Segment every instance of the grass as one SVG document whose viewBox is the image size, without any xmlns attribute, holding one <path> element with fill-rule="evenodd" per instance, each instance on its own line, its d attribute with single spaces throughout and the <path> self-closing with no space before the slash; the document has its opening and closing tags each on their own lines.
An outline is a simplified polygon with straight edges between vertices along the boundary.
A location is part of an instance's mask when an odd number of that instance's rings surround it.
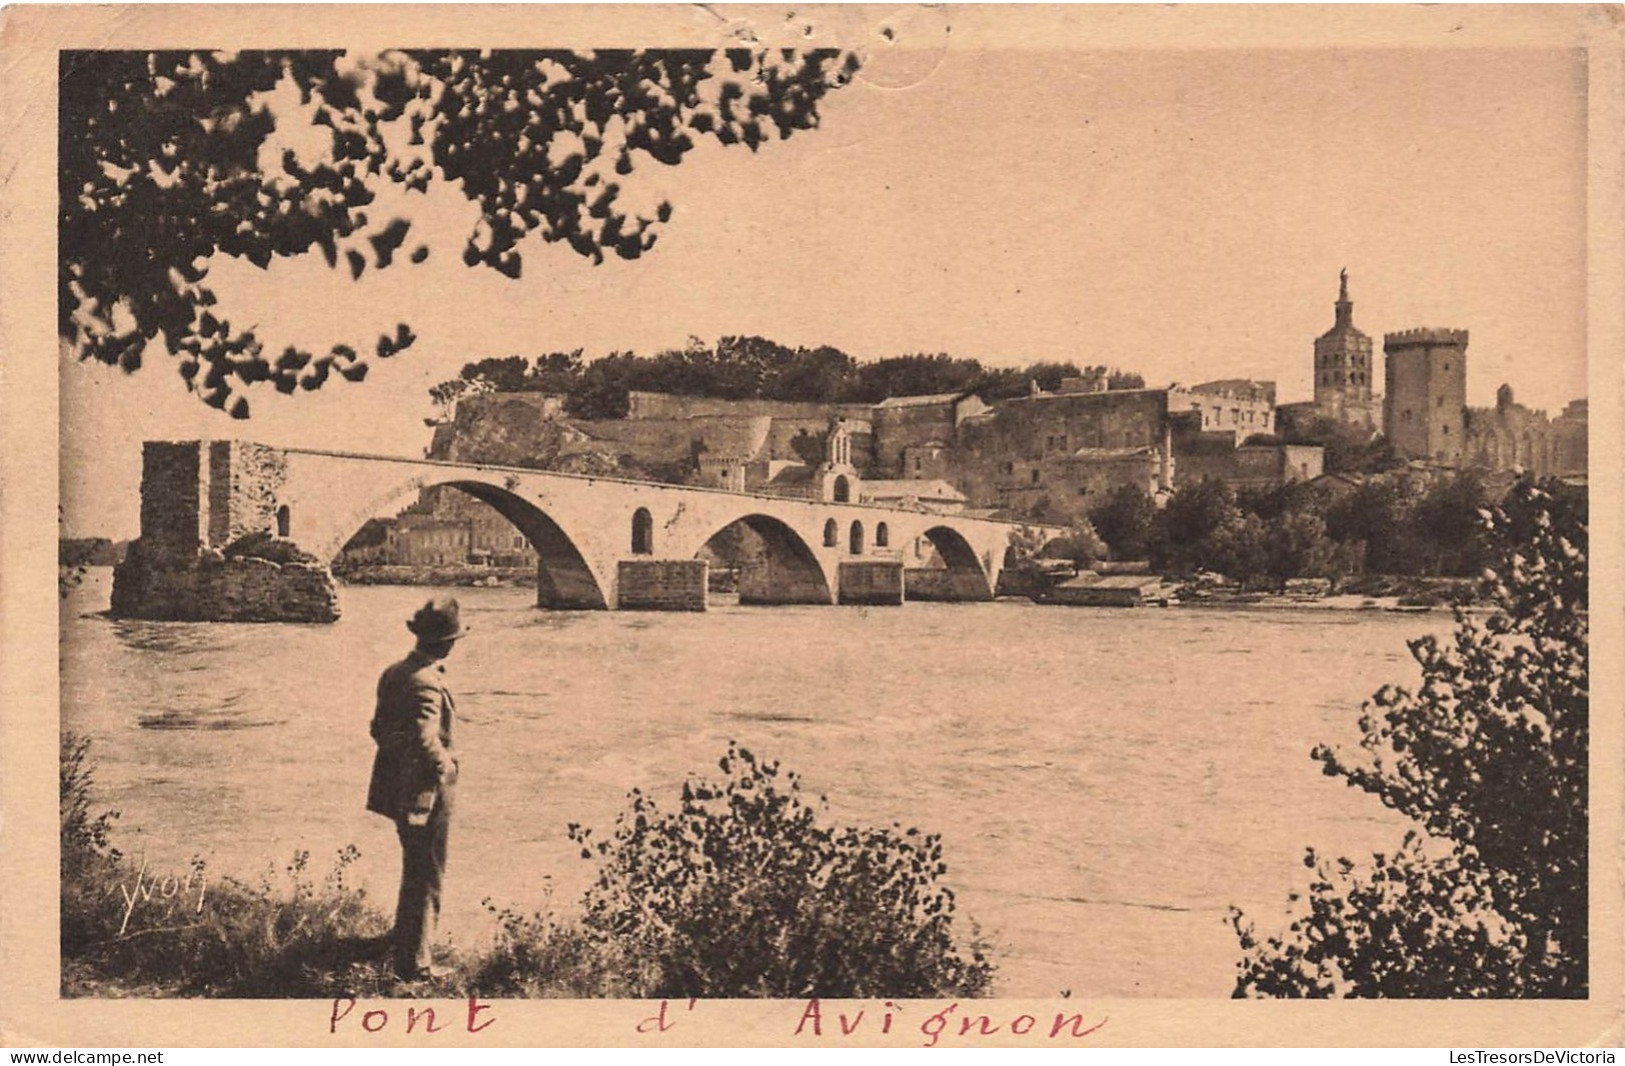
<svg viewBox="0 0 1625 1066">
<path fill-rule="evenodd" d="M 967 963 L 947 935 L 952 893 L 935 887 L 934 839 L 880 832 L 818 829 L 810 809 L 772 790 L 771 775 L 752 762 L 731 781 L 774 803 L 743 824 L 737 792 L 701 794 L 736 797 L 732 810 L 680 857 L 689 890 L 703 888 L 710 920 L 699 930 L 604 921 L 610 903 L 623 914 L 694 902 L 667 884 L 625 879 L 626 871 L 647 869 L 650 855 L 671 844 L 625 833 L 592 849 L 604 873 L 580 920 L 556 915 L 544 877 L 541 910 L 525 912 L 486 901 L 495 929 L 489 945 L 444 959 L 451 973 L 429 981 L 402 981 L 390 966 L 390 917 L 345 875 L 360 856 L 353 846 L 341 850 L 319 876 L 306 851 L 254 881 L 213 876 L 201 859 L 185 871 L 153 870 L 121 854 L 110 844 L 115 811 L 95 815 L 89 743 L 68 733 L 61 748 L 61 994 L 66 997 L 360 998 L 475 995 L 496 998 L 643 998 L 668 994 L 674 974 L 708 996 L 830 996 L 864 980 L 897 986 L 862 990 L 875 995 L 981 995 L 991 986 L 992 969 L 975 943 Z M 773 966 L 783 977 L 738 976 L 739 963 L 759 957 L 763 933 L 783 948 Z M 757 857 L 747 866 L 713 862 L 718 845 L 736 851 L 743 842 Z M 858 877 L 831 881 L 834 860 L 857 871 Z M 808 868 L 809 839 L 830 853 Z M 809 960 L 829 976 L 807 977 Z M 653 813 L 643 798 L 632 815 Z M 696 793 L 685 785 L 685 814 Z M 794 909 L 779 902 L 792 896 L 801 901 Z M 897 877 L 877 877 L 890 863 Z"/>
</svg>

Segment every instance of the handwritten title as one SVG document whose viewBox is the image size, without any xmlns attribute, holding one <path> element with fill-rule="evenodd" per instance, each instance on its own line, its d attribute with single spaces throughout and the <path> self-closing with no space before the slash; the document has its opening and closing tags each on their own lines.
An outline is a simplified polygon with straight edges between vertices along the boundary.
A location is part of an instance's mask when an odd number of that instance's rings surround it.
<svg viewBox="0 0 1625 1066">
<path fill-rule="evenodd" d="M 837 1011 L 816 998 L 805 1001 L 795 1025 L 785 1035 L 796 1040 L 830 1043 L 850 1039 L 890 1038 L 887 1042 L 917 1037 L 923 1047 L 934 1047 L 946 1040 L 970 1041 L 997 1036 L 1025 1038 L 1046 1043 L 1082 1040 L 1100 1031 L 1109 1019 L 1081 1011 L 1058 1010 L 1052 1018 L 1028 1013 L 1006 1014 L 952 1002 L 945 1004 L 900 1004 L 889 999 L 879 1006 Z M 333 999 L 328 1024 L 330 1036 L 343 1030 L 377 1034 L 393 1027 L 407 1034 L 432 1035 L 447 1029 L 478 1035 L 497 1021 L 490 1005 L 471 995 L 456 1014 L 430 1006 L 382 1007 L 365 1008 L 357 1016 L 358 1000 L 346 996 Z M 661 1000 L 654 1012 L 630 1024 L 637 1034 L 656 1035 L 671 1032 L 696 1011 L 697 999 Z"/>
</svg>

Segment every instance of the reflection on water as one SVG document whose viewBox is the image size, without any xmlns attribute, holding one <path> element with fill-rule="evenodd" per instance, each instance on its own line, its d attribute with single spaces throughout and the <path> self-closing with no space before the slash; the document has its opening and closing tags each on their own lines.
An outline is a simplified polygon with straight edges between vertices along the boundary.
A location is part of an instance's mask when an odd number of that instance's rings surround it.
<svg viewBox="0 0 1625 1066">
<path fill-rule="evenodd" d="M 1356 856 L 1397 842 L 1404 824 L 1374 800 L 1322 775 L 1308 753 L 1318 741 L 1353 743 L 1360 702 L 1382 683 L 1414 678 L 1404 641 L 1444 618 L 1324 612 L 1094 611 L 1022 604 L 910 604 L 900 609 L 720 607 L 701 615 L 538 612 L 527 589 L 456 589 L 473 634 L 446 664 L 457 700 L 462 778 L 443 926 L 459 943 L 483 942 L 492 929 L 481 902 L 540 907 L 547 883 L 565 913 L 593 874 L 563 831 L 571 821 L 608 831 L 632 787 L 673 800 L 685 775 L 711 773 L 731 738 L 799 773 L 811 793 L 829 795 L 832 816 L 850 824 L 910 825 L 941 834 L 961 909 L 993 944 L 1001 996 L 1228 996 L 1237 950 L 1224 918 L 1231 903 L 1262 915 L 1302 881 L 1305 845 Z M 398 853 L 391 825 L 362 809 L 373 747 L 367 733 L 377 673 L 411 645 L 403 622 L 432 590 L 362 586 L 343 589 L 344 618 L 334 626 L 150 623 L 107 620 L 108 573 L 99 569 L 64 605 L 62 725 L 93 737 L 103 800 L 121 811 L 117 844 L 163 868 L 202 854 L 216 871 L 253 876 L 306 848 L 318 859 L 354 842 L 364 857 L 352 870 L 382 904 L 392 898 Z"/>
</svg>

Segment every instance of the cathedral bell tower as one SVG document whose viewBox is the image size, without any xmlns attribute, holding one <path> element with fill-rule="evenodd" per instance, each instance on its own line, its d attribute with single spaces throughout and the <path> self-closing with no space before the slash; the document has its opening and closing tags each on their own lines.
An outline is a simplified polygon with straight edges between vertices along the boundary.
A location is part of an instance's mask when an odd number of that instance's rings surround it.
<svg viewBox="0 0 1625 1066">
<path fill-rule="evenodd" d="M 1348 290 L 1348 274 L 1345 268 L 1340 274 L 1340 293 L 1335 305 L 1334 326 L 1314 342 L 1314 403 L 1340 420 L 1349 420 L 1354 412 L 1368 410 L 1372 402 L 1373 340 L 1352 324 L 1352 304 Z"/>
</svg>

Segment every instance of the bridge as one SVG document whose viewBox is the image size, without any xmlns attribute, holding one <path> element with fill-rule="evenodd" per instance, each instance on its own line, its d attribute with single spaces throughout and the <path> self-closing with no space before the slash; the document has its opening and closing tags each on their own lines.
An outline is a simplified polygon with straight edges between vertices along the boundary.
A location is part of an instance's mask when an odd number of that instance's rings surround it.
<svg viewBox="0 0 1625 1066">
<path fill-rule="evenodd" d="M 208 620 L 333 620 L 339 611 L 328 564 L 368 519 L 396 516 L 430 486 L 447 486 L 474 497 L 502 514 L 537 552 L 537 603 L 544 608 L 703 610 L 707 604 L 706 546 L 728 529 L 743 549 L 737 561 L 739 598 L 743 604 L 895 604 L 907 599 L 991 601 L 1018 525 L 979 518 L 834 500 L 806 499 L 498 466 L 269 446 L 241 441 L 153 442 L 144 444 L 140 537 L 115 575 L 113 612 L 124 616 Z M 1024 527 L 1044 538 L 1060 530 Z"/>
</svg>

